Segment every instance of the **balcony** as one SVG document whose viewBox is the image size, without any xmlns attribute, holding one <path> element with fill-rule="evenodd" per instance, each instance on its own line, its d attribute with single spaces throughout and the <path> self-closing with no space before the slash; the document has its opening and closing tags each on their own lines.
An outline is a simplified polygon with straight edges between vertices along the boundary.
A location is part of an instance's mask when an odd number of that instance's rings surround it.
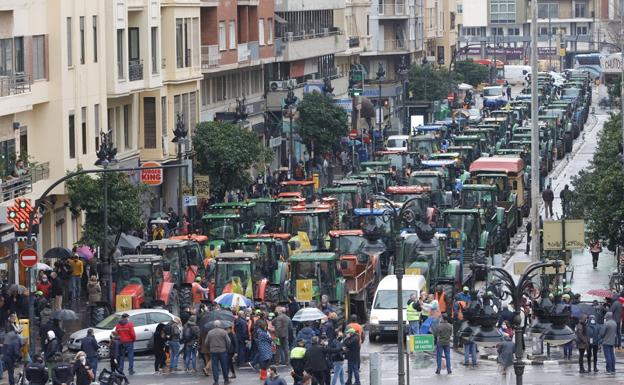
<svg viewBox="0 0 624 385">
<path fill-rule="evenodd" d="M 380 18 L 407 18 L 409 15 L 408 8 L 405 3 L 400 1 L 394 2 L 385 2 L 377 3 L 373 5 L 373 15 L 377 14 L 376 15 Z"/>
<path fill-rule="evenodd" d="M 406 40 L 402 39 L 393 39 L 389 40 L 384 40 L 383 42 L 383 46 L 379 47 L 379 51 L 388 52 L 400 52 L 408 50 L 408 45 Z"/>
<path fill-rule="evenodd" d="M 344 51 L 347 45 L 342 33 L 340 30 L 330 32 L 326 29 L 321 33 L 314 33 L 303 35 L 295 36 L 291 33 L 286 33 L 285 37 L 276 40 L 276 56 L 282 56 L 282 60 L 287 61 L 293 61 L 316 57 L 325 55 L 338 53 Z"/>
<path fill-rule="evenodd" d="M 41 180 L 49 179 L 49 162 L 38 164 L 31 167 L 29 174 L 16 178 L 7 179 L 0 184 L 0 202 L 5 202 L 25 195 L 31 193 L 33 184 Z"/>
<path fill-rule="evenodd" d="M 202 69 L 206 69 L 211 68 L 218 66 L 221 56 L 218 45 L 202 45 L 201 48 L 201 57 Z"/>
<path fill-rule="evenodd" d="M 31 91 L 32 81 L 32 76 L 28 74 L 20 73 L 6 76 L 0 76 L 0 97 L 23 94 Z"/>
<path fill-rule="evenodd" d="M 143 80 L 143 64 L 142 60 L 131 60 L 128 64 L 128 69 L 129 81 L 134 81 Z"/>
</svg>

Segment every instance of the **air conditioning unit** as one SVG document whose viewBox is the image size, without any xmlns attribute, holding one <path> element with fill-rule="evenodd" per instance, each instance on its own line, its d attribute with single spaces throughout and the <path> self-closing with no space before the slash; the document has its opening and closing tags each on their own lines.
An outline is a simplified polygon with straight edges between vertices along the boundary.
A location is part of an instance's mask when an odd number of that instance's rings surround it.
<svg viewBox="0 0 624 385">
<path fill-rule="evenodd" d="M 270 81 L 269 84 L 269 90 L 273 91 L 286 89 L 285 88 L 284 83 L 283 81 Z"/>
</svg>

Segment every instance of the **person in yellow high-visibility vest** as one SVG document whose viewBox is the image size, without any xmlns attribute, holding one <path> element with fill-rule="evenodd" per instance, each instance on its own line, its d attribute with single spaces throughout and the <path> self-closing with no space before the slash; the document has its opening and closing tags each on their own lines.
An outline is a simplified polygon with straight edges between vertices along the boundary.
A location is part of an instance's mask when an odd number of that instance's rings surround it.
<svg viewBox="0 0 624 385">
<path fill-rule="evenodd" d="M 407 303 L 406 313 L 406 317 L 409 324 L 409 334 L 414 335 L 419 334 L 420 326 L 420 321 L 422 309 L 420 302 L 415 293 L 412 293 Z"/>
</svg>

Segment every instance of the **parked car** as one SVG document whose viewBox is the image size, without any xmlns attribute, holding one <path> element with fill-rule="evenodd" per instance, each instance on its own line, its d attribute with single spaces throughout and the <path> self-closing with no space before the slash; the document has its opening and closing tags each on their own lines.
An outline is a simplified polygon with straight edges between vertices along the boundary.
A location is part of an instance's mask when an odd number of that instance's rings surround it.
<svg viewBox="0 0 624 385">
<path fill-rule="evenodd" d="M 167 323 L 178 318 L 168 311 L 163 309 L 138 309 L 119 312 L 110 315 L 93 327 L 94 335 L 99 347 L 98 352 L 100 359 L 108 358 L 110 354 L 109 345 L 110 334 L 120 319 L 122 314 L 126 313 L 130 316 L 129 319 L 135 326 L 136 339 L 134 347 L 135 351 L 147 351 L 149 342 L 156 328 L 159 323 Z M 89 328 L 85 328 L 77 331 L 70 335 L 68 342 L 68 346 L 69 350 L 76 351 L 80 350 L 81 339 L 85 337 Z"/>
</svg>

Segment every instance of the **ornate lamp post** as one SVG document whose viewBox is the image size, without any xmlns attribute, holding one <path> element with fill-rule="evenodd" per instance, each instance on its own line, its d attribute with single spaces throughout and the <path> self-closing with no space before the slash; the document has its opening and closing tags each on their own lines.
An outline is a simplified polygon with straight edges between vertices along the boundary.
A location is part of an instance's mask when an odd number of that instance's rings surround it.
<svg viewBox="0 0 624 385">
<path fill-rule="evenodd" d="M 106 173 L 102 173 L 103 189 L 103 225 L 104 229 L 103 234 L 102 254 L 100 257 L 101 261 L 106 263 L 106 276 L 103 280 L 108 286 L 106 291 L 109 301 L 113 301 L 112 278 L 112 259 L 109 255 L 108 246 L 108 194 L 107 177 Z M 93 164 L 96 166 L 100 166 L 106 169 L 109 165 L 117 162 L 116 157 L 117 149 L 113 146 L 112 139 L 112 132 L 110 131 L 107 133 L 100 132 L 100 146 L 96 154 L 98 160 Z"/>
<path fill-rule="evenodd" d="M 375 195 L 371 201 L 371 210 L 373 210 L 376 201 L 384 203 L 384 217 L 388 220 L 393 220 L 392 225 L 395 238 L 395 258 L 394 271 L 397 281 L 397 309 L 398 331 L 398 353 L 399 357 L 398 366 L 398 385 L 405 385 L 405 373 L 404 342 L 405 338 L 404 331 L 403 308 L 404 310 L 402 281 L 405 270 L 402 249 L 402 239 L 400 234 L 401 222 L 404 221 L 411 223 L 417 219 L 417 215 L 415 211 L 409 208 L 420 199 L 416 197 L 411 198 L 406 201 L 399 207 L 389 199 L 383 196 Z"/>
<path fill-rule="evenodd" d="M 376 80 L 378 84 L 378 111 L 379 115 L 377 119 L 378 119 L 378 128 L 381 139 L 383 143 L 382 123 L 383 119 L 382 94 L 382 81 L 385 77 L 386 72 L 383 67 L 382 62 L 379 62 L 378 68 L 376 74 Z M 374 133 L 373 132 L 372 141 L 372 150 L 371 159 L 375 161 L 375 151 L 376 147 L 375 144 L 376 142 Z"/>
<path fill-rule="evenodd" d="M 295 95 L 292 87 L 288 87 L 288 91 L 285 101 L 284 99 L 285 108 L 288 109 L 289 121 L 289 148 L 288 155 L 289 175 L 292 179 L 295 166 L 293 161 L 294 159 L 294 149 L 293 126 L 293 110 L 298 99 Z"/>
<path fill-rule="evenodd" d="M 172 142 L 177 144 L 177 152 L 178 164 L 182 166 L 182 160 L 183 156 L 182 151 L 182 144 L 187 136 L 188 132 L 184 122 L 182 114 L 178 113 L 176 117 L 176 125 L 174 131 L 174 138 Z M 178 214 L 181 218 L 183 210 L 183 176 L 181 168 L 178 172 L 178 180 L 179 184 L 178 189 Z"/>
<path fill-rule="evenodd" d="M 409 135 L 409 129 L 410 125 L 409 118 L 409 114 L 407 110 L 406 101 L 408 93 L 407 90 L 408 81 L 409 65 L 407 64 L 406 57 L 402 56 L 398 69 L 398 73 L 400 77 L 402 84 L 402 102 L 404 119 L 403 120 L 404 123 L 403 132 L 404 135 Z"/>
</svg>

